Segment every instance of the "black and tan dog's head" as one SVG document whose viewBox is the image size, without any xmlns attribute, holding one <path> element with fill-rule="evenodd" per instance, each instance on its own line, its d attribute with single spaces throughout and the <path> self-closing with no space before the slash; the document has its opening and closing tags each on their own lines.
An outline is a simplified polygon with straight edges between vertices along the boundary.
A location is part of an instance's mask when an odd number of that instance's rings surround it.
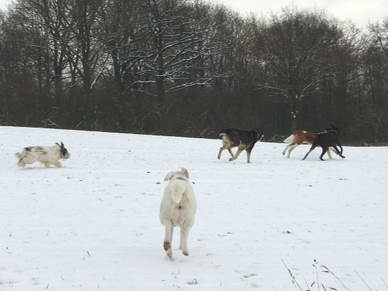
<svg viewBox="0 0 388 291">
<path fill-rule="evenodd" d="M 62 141 L 60 144 L 58 143 L 55 144 L 58 145 L 60 149 L 60 154 L 62 159 L 69 159 L 70 155 L 70 154 L 66 148 L 65 147 Z"/>
</svg>

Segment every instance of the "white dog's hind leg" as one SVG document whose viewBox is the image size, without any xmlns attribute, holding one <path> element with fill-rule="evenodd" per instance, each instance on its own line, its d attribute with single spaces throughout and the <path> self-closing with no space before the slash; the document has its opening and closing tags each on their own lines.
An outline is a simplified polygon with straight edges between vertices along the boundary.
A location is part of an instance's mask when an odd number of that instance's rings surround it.
<svg viewBox="0 0 388 291">
<path fill-rule="evenodd" d="M 184 234 L 183 231 L 183 227 L 180 227 L 180 244 L 179 249 L 182 250 L 183 250 L 184 246 L 183 243 L 184 239 L 183 238 Z"/>
<path fill-rule="evenodd" d="M 186 227 L 181 227 L 180 238 L 180 248 L 182 251 L 183 255 L 188 256 L 189 254 L 187 245 L 188 235 L 189 229 L 184 228 Z"/>
<path fill-rule="evenodd" d="M 164 248 L 164 250 L 166 251 L 167 257 L 168 255 L 171 259 L 172 257 L 172 241 L 173 231 L 173 227 L 171 224 L 167 225 L 166 224 L 165 231 Z"/>
</svg>

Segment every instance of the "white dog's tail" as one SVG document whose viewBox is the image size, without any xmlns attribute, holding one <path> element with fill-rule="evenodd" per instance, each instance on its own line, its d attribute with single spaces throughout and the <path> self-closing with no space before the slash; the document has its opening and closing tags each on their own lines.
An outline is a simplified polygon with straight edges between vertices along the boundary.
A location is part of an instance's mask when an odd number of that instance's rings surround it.
<svg viewBox="0 0 388 291">
<path fill-rule="evenodd" d="M 183 197 L 184 192 L 185 194 L 186 187 L 182 184 L 178 182 L 173 187 L 173 191 L 171 193 L 171 199 L 177 204 L 179 204 L 181 201 Z"/>
<path fill-rule="evenodd" d="M 288 144 L 292 143 L 294 139 L 294 135 L 292 133 L 290 136 L 286 138 L 283 142 Z"/>
</svg>

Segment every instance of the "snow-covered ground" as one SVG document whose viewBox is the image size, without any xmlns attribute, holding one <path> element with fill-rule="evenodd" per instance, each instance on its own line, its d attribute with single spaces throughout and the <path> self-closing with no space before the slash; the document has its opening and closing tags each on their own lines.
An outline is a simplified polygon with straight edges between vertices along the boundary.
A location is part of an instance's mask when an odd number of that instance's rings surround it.
<svg viewBox="0 0 388 291">
<path fill-rule="evenodd" d="M 228 152 L 224 152 L 221 161 L 215 159 L 221 142 L 214 140 L 78 131 L 7 127 L 0 127 L 0 290 L 64 290 L 104 290 L 108 291 L 135 290 L 296 290 L 287 267 L 304 290 L 313 282 L 312 290 L 324 290 L 321 284 L 341 290 L 388 290 L 388 147 L 362 148 L 344 147 L 345 160 L 318 161 L 320 150 L 314 151 L 305 162 L 300 160 L 309 147 L 301 146 L 294 151 L 291 160 L 281 156 L 285 144 L 259 143 L 252 152 L 252 164 L 247 164 L 244 152 L 236 162 L 228 162 Z M 190 257 L 185 257 L 177 250 L 180 232 L 176 231 L 173 243 L 175 261 L 166 260 L 162 246 L 164 231 L 159 221 L 159 206 L 165 184 L 163 180 L 166 173 L 181 167 L 189 168 L 198 202 L 197 220 L 189 236 Z M 37 163 L 25 169 L 17 169 L 14 153 L 29 145 L 50 145 L 62 140 L 72 155 L 70 160 L 63 162 L 64 167 L 47 169 Z M 327 266 L 334 274 L 323 272 L 321 265 Z"/>
</svg>

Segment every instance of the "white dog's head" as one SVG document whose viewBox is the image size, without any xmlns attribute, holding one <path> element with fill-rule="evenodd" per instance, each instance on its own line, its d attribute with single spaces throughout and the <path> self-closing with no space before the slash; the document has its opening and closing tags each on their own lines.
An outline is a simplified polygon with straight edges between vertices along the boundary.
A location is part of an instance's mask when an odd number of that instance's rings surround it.
<svg viewBox="0 0 388 291">
<path fill-rule="evenodd" d="M 182 167 L 180 171 L 173 171 L 168 173 L 164 179 L 166 181 L 173 179 L 175 177 L 183 177 L 189 179 L 189 173 L 187 169 Z"/>
</svg>

